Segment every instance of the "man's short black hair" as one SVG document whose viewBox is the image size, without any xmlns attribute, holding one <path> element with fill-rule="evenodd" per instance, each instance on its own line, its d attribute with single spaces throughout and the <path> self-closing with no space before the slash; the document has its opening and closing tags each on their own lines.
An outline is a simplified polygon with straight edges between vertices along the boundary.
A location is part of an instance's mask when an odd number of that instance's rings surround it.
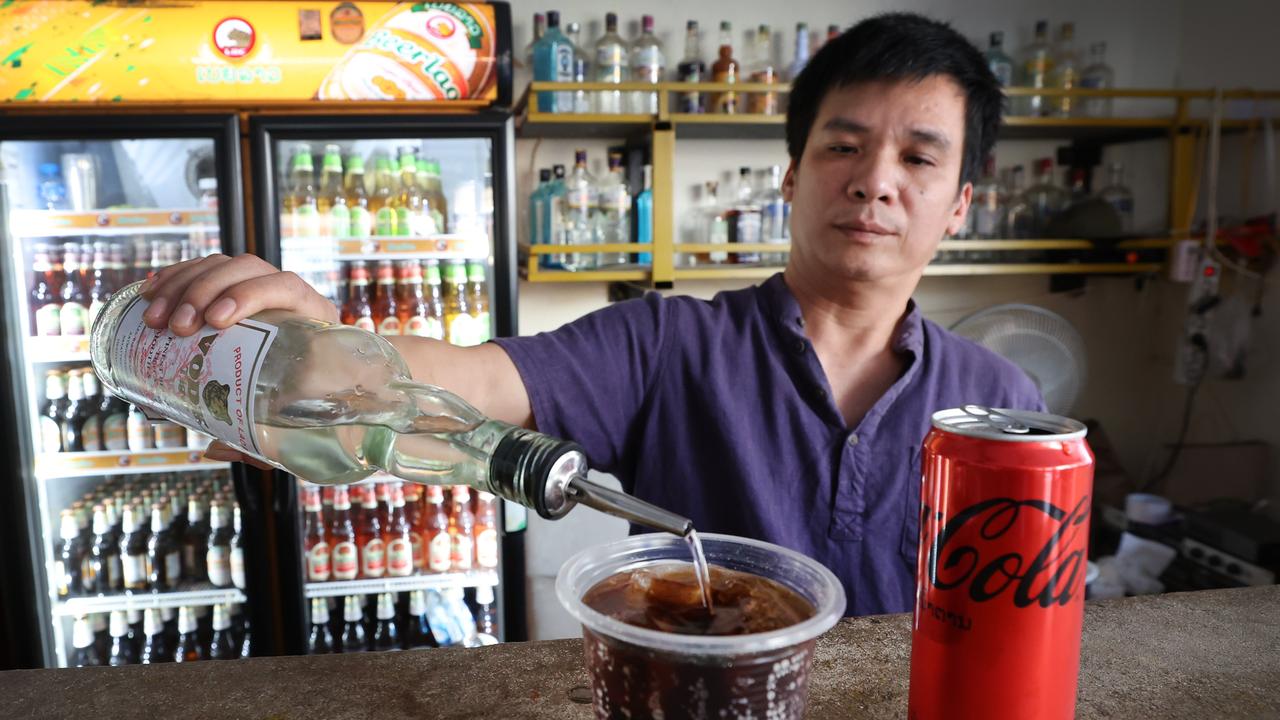
<svg viewBox="0 0 1280 720">
<path fill-rule="evenodd" d="M 1003 91 L 981 52 L 970 42 L 947 24 L 912 13 L 885 13 L 862 21 L 827 43 L 812 58 L 793 83 L 786 120 L 786 140 L 790 158 L 798 165 L 822 101 L 829 91 L 863 82 L 886 81 L 919 81 L 934 75 L 948 76 L 959 85 L 965 95 L 965 132 L 960 182 L 973 181 L 996 140 L 1004 104 Z"/>
</svg>

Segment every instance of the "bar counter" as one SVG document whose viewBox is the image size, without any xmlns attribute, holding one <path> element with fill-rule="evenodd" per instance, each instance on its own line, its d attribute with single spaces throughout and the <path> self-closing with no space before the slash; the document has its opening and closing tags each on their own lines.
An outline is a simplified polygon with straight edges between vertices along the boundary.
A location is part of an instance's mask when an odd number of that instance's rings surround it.
<svg viewBox="0 0 1280 720">
<path fill-rule="evenodd" d="M 579 639 L 480 648 L 275 658 L 143 667 L 39 670 L 0 672 L 0 718 L 148 718 L 159 717 L 293 720 L 431 718 L 536 718 L 588 720 L 592 717 Z M 1251 719 L 1280 717 L 1280 586 L 1184 593 L 1087 604 L 1077 718 Z M 905 718 L 909 666 L 910 614 L 846 619 L 819 640 L 810 682 L 809 719 Z"/>
</svg>

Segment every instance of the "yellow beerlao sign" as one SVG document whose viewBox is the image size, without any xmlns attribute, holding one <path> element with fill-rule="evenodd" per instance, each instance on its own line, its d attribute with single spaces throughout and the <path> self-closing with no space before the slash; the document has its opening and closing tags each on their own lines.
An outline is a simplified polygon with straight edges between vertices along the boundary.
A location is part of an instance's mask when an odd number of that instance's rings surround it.
<svg viewBox="0 0 1280 720">
<path fill-rule="evenodd" d="M 498 97 L 497 18 L 495 7 L 486 3 L 372 2 L 135 2 L 0 0 L 0 101 L 8 103 L 70 102 L 95 103 L 196 101 L 257 102 L 315 100 L 408 101 L 494 100 Z"/>
</svg>

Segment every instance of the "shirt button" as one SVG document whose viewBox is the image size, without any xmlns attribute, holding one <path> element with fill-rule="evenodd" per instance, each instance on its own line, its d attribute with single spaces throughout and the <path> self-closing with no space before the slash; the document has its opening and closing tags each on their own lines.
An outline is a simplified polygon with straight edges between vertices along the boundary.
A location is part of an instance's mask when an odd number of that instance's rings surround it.
<svg viewBox="0 0 1280 720">
<path fill-rule="evenodd" d="M 797 340 L 794 346 L 794 350 L 796 354 L 803 355 L 806 351 L 807 347 L 807 343 L 803 340 Z"/>
<path fill-rule="evenodd" d="M 796 318 L 796 322 L 798 326 L 802 328 L 805 326 L 805 322 L 803 317 L 801 316 Z"/>
<path fill-rule="evenodd" d="M 852 432 L 847 440 L 847 444 L 851 447 L 856 447 L 860 441 L 858 435 Z"/>
</svg>

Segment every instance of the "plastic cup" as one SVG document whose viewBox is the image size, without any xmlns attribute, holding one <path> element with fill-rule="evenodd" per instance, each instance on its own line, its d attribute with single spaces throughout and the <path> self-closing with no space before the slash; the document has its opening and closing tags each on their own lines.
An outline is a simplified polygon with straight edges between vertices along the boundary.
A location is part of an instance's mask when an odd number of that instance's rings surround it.
<svg viewBox="0 0 1280 720">
<path fill-rule="evenodd" d="M 714 533 L 700 536 L 708 563 L 769 578 L 796 592 L 814 606 L 816 614 L 801 623 L 770 632 L 728 636 L 681 635 L 629 625 L 591 609 L 580 601 L 584 594 L 602 580 L 618 573 L 662 563 L 691 561 L 689 548 L 680 537 L 651 533 L 588 549 L 571 558 L 559 571 L 556 587 L 560 602 L 582 623 L 586 665 L 592 684 L 594 710 L 597 718 L 683 717 L 719 717 L 802 718 L 806 704 L 808 674 L 817 637 L 833 626 L 842 615 L 847 601 L 837 577 L 819 563 L 793 551 L 760 541 Z"/>
</svg>

